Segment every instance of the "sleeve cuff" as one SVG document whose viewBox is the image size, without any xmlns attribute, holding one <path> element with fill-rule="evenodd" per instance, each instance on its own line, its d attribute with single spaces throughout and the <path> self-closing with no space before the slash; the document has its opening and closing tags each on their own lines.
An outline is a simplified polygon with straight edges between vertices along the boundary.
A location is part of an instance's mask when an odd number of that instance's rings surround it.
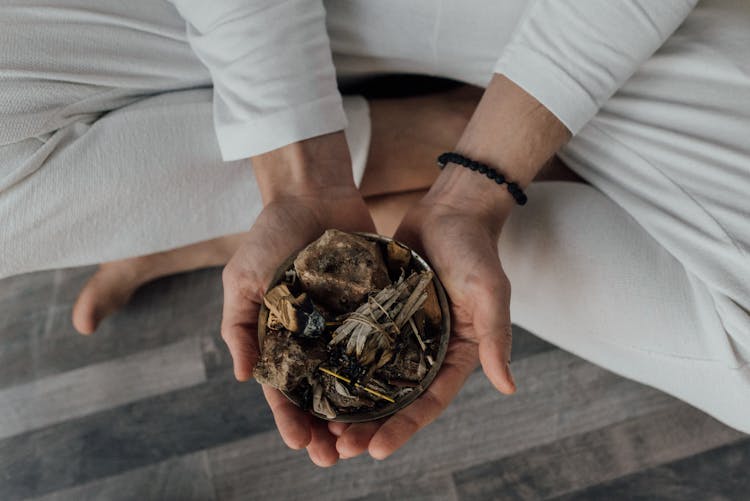
<svg viewBox="0 0 750 501">
<path fill-rule="evenodd" d="M 531 48 L 516 44 L 508 46 L 494 68 L 494 72 L 502 74 L 522 88 L 536 99 L 560 120 L 575 136 L 598 111 L 600 104 L 562 67 L 554 61 Z"/>
<path fill-rule="evenodd" d="M 223 161 L 232 161 L 259 155 L 301 140 L 345 129 L 347 125 L 347 119 L 343 109 L 341 97 L 339 93 L 264 117 L 256 121 L 244 122 L 234 118 L 230 120 L 223 119 L 227 114 L 220 107 L 220 100 L 215 102 L 219 108 L 214 111 L 215 128 Z"/>
</svg>

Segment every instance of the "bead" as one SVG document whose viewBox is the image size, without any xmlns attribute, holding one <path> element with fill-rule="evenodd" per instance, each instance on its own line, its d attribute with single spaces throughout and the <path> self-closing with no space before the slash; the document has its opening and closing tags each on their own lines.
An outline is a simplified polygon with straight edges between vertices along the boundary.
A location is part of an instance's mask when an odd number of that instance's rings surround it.
<svg viewBox="0 0 750 501">
<path fill-rule="evenodd" d="M 518 205 L 525 205 L 528 199 L 526 195 L 517 183 L 513 182 L 508 182 L 503 174 L 488 166 L 470 159 L 458 153 L 452 152 L 445 152 L 438 157 L 437 162 L 441 169 L 445 167 L 448 163 L 452 163 L 466 167 L 473 171 L 477 171 L 486 176 L 488 179 L 493 180 L 499 185 L 506 184 L 506 188 Z"/>
</svg>

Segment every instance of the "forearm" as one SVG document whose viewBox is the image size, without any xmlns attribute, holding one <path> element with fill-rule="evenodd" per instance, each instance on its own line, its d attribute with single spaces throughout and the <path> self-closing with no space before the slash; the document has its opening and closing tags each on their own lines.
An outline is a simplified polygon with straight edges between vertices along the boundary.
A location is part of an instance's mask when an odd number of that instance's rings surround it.
<svg viewBox="0 0 750 501">
<path fill-rule="evenodd" d="M 496 168 L 509 180 L 514 181 L 524 188 L 531 182 L 542 167 L 565 143 L 570 137 L 570 133 L 560 121 L 534 98 L 504 76 L 496 74 L 487 88 L 477 108 L 456 147 L 457 152 Z M 481 213 L 491 219 L 494 213 L 501 221 L 516 203 L 505 188 L 463 167 L 449 164 L 443 171 L 431 189 L 427 199 L 463 210 Z"/>
<path fill-rule="evenodd" d="M 252 164 L 264 204 L 265 205 L 291 196 L 296 197 L 315 196 L 325 191 L 329 197 L 338 188 L 349 191 L 355 186 L 352 172 L 350 155 L 343 130 L 296 142 L 251 158 Z"/>
</svg>

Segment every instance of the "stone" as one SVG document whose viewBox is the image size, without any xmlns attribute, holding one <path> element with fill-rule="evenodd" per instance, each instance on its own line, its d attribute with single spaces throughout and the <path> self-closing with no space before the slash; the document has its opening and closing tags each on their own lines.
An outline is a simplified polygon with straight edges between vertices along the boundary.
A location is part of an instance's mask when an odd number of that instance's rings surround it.
<svg viewBox="0 0 750 501">
<path fill-rule="evenodd" d="M 313 373 L 316 369 L 327 357 L 327 352 L 325 348 L 315 344 L 303 343 L 291 332 L 286 330 L 268 330 L 263 342 L 260 358 L 253 371 L 254 378 L 260 383 L 269 385 L 280 390 L 290 391 L 299 385 L 301 381 Z"/>
<path fill-rule="evenodd" d="M 387 268 L 378 245 L 362 237 L 337 230 L 332 229 L 326 231 L 321 237 L 301 251 L 294 262 L 294 267 L 300 281 L 314 302 L 336 314 L 351 311 L 366 300 L 369 293 L 378 291 L 390 284 Z"/>
</svg>

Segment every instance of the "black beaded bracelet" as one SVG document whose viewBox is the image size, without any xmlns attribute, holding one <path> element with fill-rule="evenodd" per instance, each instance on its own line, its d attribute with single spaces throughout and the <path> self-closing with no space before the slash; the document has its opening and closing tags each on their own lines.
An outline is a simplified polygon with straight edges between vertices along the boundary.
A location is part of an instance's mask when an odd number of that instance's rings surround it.
<svg viewBox="0 0 750 501">
<path fill-rule="evenodd" d="M 438 165 L 442 169 L 449 163 L 460 165 L 485 175 L 491 180 L 495 181 L 499 185 L 506 184 L 507 189 L 516 201 L 518 205 L 524 205 L 527 201 L 527 197 L 518 184 L 514 182 L 508 182 L 502 174 L 488 165 L 477 162 L 455 152 L 447 152 L 440 155 L 437 160 Z"/>
</svg>

